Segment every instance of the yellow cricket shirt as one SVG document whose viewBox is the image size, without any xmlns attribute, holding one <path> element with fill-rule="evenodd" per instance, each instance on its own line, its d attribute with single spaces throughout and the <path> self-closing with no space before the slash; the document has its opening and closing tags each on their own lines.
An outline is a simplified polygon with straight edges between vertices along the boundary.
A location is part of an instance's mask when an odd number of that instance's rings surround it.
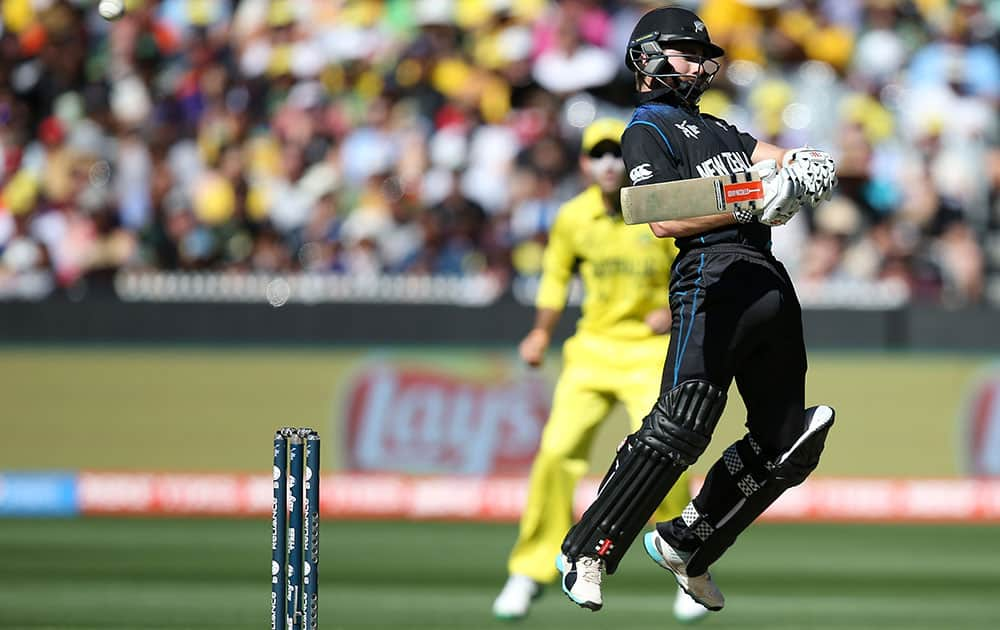
<svg viewBox="0 0 1000 630">
<path fill-rule="evenodd" d="M 620 339 L 640 339 L 652 336 L 652 331 L 643 320 L 649 312 L 667 305 L 670 266 L 677 252 L 672 239 L 659 239 L 654 236 L 647 225 L 626 225 L 620 215 L 611 216 L 606 213 L 600 188 L 593 184 L 561 207 L 549 236 L 543 260 L 543 273 L 536 300 L 536 307 L 560 310 L 565 306 L 570 280 L 577 263 L 585 289 L 585 297 L 577 330 Z"/>
</svg>

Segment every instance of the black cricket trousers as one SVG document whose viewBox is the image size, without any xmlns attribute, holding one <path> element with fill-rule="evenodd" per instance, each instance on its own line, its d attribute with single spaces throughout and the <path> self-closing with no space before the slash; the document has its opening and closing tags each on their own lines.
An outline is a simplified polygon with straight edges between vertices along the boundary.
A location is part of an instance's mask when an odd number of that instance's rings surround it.
<svg viewBox="0 0 1000 630">
<path fill-rule="evenodd" d="M 726 243 L 692 248 L 682 252 L 674 262 L 670 290 L 672 332 L 661 383 L 661 394 L 692 378 L 709 380 L 726 392 L 734 378 L 748 412 L 746 425 L 750 433 L 762 446 L 765 456 L 771 458 L 789 449 L 800 435 L 804 409 L 805 376 L 807 367 L 800 306 L 787 271 L 770 253 L 746 246 Z"/>
</svg>

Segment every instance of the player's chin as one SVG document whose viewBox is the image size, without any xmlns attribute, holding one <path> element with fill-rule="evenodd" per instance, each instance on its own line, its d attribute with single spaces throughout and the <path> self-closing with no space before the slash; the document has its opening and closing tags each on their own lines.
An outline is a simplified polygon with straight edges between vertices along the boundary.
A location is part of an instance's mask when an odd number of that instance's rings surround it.
<svg viewBox="0 0 1000 630">
<path fill-rule="evenodd" d="M 617 172 L 601 173 L 596 178 L 596 182 L 604 193 L 613 193 L 618 191 L 624 184 L 622 176 L 622 173 Z"/>
<path fill-rule="evenodd" d="M 696 102 L 709 85 L 704 81 L 700 79 L 685 79 L 680 81 L 679 80 L 675 90 L 689 102 Z"/>
</svg>

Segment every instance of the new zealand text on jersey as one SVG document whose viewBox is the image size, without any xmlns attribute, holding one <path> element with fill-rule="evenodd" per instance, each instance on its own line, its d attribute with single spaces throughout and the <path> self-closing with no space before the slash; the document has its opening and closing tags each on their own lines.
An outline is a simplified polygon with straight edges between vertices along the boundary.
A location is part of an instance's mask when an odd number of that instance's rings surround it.
<svg viewBox="0 0 1000 630">
<path fill-rule="evenodd" d="M 746 171 L 751 168 L 751 164 L 745 153 L 741 152 L 722 152 L 702 162 L 695 167 L 701 177 L 709 177 L 721 175 L 728 175 Z"/>
</svg>

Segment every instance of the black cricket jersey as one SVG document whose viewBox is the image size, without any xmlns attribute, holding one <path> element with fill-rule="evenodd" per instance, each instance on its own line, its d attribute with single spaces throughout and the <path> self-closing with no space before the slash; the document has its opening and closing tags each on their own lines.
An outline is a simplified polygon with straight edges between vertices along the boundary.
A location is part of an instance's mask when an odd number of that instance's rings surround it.
<svg viewBox="0 0 1000 630">
<path fill-rule="evenodd" d="M 729 174 L 747 171 L 751 166 L 751 156 L 757 143 L 756 139 L 725 121 L 710 115 L 687 110 L 666 102 L 651 100 L 640 105 L 635 111 L 622 137 L 623 156 L 632 186 Z M 750 223 L 727 226 L 692 236 L 676 239 L 676 244 L 682 251 L 719 243 L 743 245 L 767 251 L 770 247 L 770 227 L 755 221 Z"/>
</svg>

